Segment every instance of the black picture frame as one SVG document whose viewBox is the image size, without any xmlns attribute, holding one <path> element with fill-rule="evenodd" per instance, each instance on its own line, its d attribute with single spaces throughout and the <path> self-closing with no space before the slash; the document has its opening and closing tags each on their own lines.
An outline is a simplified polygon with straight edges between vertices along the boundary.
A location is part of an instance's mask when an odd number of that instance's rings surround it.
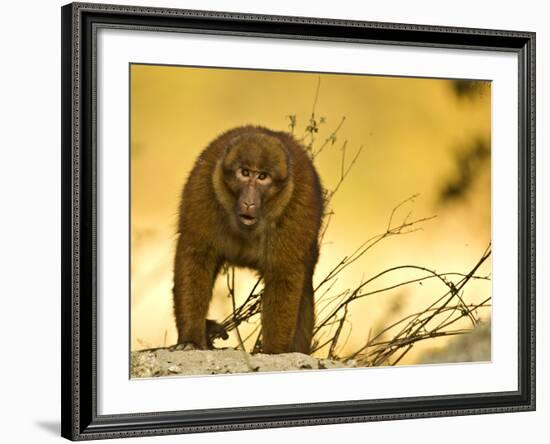
<svg viewBox="0 0 550 444">
<path fill-rule="evenodd" d="M 291 426 L 523 411 L 535 410 L 535 33 L 525 32 L 294 17 L 273 16 L 79 3 L 62 6 L 62 67 L 62 127 L 62 377 L 62 437 L 77 440 Z M 335 402 L 109 415 L 97 415 L 96 344 L 96 214 L 96 95 L 94 79 L 96 29 L 100 26 L 133 29 L 163 30 L 330 41 L 403 45 L 513 52 L 517 54 L 519 69 L 518 202 L 519 206 L 518 257 L 518 391 Z"/>
</svg>

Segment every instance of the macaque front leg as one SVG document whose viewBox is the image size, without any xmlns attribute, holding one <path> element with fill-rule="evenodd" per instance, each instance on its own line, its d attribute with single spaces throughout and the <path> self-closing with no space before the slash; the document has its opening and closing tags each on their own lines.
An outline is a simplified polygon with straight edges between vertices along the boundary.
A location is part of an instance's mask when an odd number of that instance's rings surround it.
<svg viewBox="0 0 550 444">
<path fill-rule="evenodd" d="M 208 344 L 206 317 L 212 294 L 212 290 L 218 267 L 218 259 L 209 251 L 198 252 L 189 248 L 180 236 L 177 246 L 174 273 L 174 286 L 173 290 L 175 319 L 178 332 L 178 344 L 184 345 L 188 344 L 201 349 L 206 349 Z"/>
<path fill-rule="evenodd" d="M 294 351 L 294 340 L 297 324 L 304 279 L 304 273 L 301 271 L 274 267 L 275 271 L 265 275 L 265 289 L 262 298 L 262 348 L 264 353 L 284 353 Z"/>
</svg>

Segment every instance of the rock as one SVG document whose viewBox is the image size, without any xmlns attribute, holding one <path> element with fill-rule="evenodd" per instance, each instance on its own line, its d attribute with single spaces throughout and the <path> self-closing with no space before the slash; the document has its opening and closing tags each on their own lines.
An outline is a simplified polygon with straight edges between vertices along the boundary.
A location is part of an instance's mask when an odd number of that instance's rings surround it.
<svg viewBox="0 0 550 444">
<path fill-rule="evenodd" d="M 290 353 L 270 355 L 266 354 L 252 354 L 239 350 L 229 349 L 207 350 L 179 350 L 172 348 L 161 348 L 152 350 L 137 351 L 131 353 L 131 376 L 135 378 L 144 378 L 161 376 L 225 374 L 259 372 L 275 372 L 291 370 L 306 370 L 325 369 L 348 368 L 357 366 L 356 362 L 352 360 L 345 362 L 335 360 L 318 358 L 299 353 Z"/>
<path fill-rule="evenodd" d="M 472 332 L 456 337 L 449 341 L 445 348 L 428 350 L 418 360 L 419 364 L 445 363 L 466 362 L 478 362 L 491 361 L 491 325 L 488 323 L 482 323 L 472 330 Z"/>
</svg>

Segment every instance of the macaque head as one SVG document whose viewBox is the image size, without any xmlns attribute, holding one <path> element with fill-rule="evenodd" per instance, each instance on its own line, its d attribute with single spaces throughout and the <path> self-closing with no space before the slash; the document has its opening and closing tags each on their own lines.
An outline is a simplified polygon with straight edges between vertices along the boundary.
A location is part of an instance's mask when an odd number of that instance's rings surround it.
<svg viewBox="0 0 550 444">
<path fill-rule="evenodd" d="M 239 228 L 248 229 L 254 229 L 262 225 L 261 222 L 272 213 L 271 208 L 277 197 L 287 184 L 290 169 L 288 152 L 280 140 L 270 135 L 257 133 L 252 133 L 238 136 L 229 143 L 221 160 L 221 169 L 224 182 L 231 196 L 225 208 L 231 212 L 230 216 L 236 221 Z"/>
</svg>

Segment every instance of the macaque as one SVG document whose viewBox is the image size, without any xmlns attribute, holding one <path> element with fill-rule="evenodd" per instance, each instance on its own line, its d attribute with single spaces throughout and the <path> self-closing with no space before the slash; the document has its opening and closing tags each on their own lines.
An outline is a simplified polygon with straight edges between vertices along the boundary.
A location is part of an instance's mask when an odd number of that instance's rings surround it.
<svg viewBox="0 0 550 444">
<path fill-rule="evenodd" d="M 178 240 L 175 254 L 173 295 L 175 320 L 178 332 L 178 347 L 188 345 L 200 349 L 209 347 L 208 331 L 217 327 L 213 321 L 206 319 L 215 280 L 223 264 L 254 269 L 263 277 L 265 286 L 261 301 L 262 349 L 263 353 L 310 352 L 314 322 L 313 272 L 318 258 L 318 239 L 323 211 L 323 193 L 319 178 L 308 153 L 290 134 L 253 126 L 244 126 L 227 131 L 212 142 L 199 156 L 184 187 L 179 208 Z"/>
</svg>

